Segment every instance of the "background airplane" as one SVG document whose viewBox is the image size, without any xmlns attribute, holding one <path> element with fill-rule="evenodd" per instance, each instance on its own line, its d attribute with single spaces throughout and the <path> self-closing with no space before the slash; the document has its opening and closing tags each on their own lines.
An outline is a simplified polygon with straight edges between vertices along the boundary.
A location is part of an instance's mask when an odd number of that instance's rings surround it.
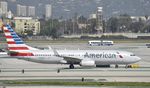
<svg viewBox="0 0 150 88">
<path fill-rule="evenodd" d="M 57 50 L 53 49 L 47 50 L 42 50 L 35 48 L 32 47 L 25 44 L 22 40 L 14 31 L 11 27 L 10 25 L 5 25 L 2 27 L 5 35 L 8 46 L 8 51 L 10 58 L 16 58 L 25 60 L 39 63 L 52 64 L 69 64 L 69 68 L 72 69 L 73 69 L 76 64 L 81 66 L 88 67 L 94 67 L 100 65 L 106 65 L 115 64 L 116 66 L 120 64 L 127 65 L 137 62 L 141 60 L 142 59 L 136 56 L 132 53 L 124 51 L 114 50 Z"/>
</svg>

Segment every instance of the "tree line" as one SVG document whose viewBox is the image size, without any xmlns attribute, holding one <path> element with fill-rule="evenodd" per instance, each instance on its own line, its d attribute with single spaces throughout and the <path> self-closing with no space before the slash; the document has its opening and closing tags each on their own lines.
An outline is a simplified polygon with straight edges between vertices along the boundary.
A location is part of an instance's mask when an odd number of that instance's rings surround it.
<svg viewBox="0 0 150 88">
<path fill-rule="evenodd" d="M 56 38 L 60 36 L 60 35 L 64 35 L 81 34 L 96 34 L 97 32 L 96 27 L 97 29 L 97 19 L 89 19 L 83 16 L 78 16 L 80 17 L 74 17 L 71 19 L 65 19 L 65 20 L 61 18 L 59 19 L 50 19 L 46 21 L 41 21 L 41 31 L 39 35 L 48 36 L 52 36 L 52 38 Z M 143 22 L 142 18 L 139 18 L 138 21 L 132 21 L 134 20 L 130 18 L 132 17 L 127 14 L 122 14 L 122 15 L 114 17 L 112 17 L 107 20 L 103 20 L 102 22 L 103 26 L 103 30 L 102 33 L 150 33 L 150 22 L 148 20 L 148 16 L 145 16 L 146 21 L 145 19 Z"/>
</svg>

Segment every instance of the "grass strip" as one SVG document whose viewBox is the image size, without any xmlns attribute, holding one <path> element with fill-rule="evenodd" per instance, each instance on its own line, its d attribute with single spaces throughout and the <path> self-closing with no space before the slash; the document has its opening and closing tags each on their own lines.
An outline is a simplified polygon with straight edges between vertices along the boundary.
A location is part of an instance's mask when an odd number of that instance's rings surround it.
<svg viewBox="0 0 150 88">
<path fill-rule="evenodd" d="M 88 43 L 89 39 L 83 39 L 85 40 L 79 39 L 59 39 L 55 40 L 25 40 L 25 43 Z M 148 39 L 109 39 L 115 42 L 113 43 L 150 43 L 150 40 Z M 6 41 L 1 41 L 0 43 L 6 43 Z"/>
<path fill-rule="evenodd" d="M 61 85 L 66 86 L 150 86 L 150 82 L 59 82 L 45 81 L 5 81 L 2 83 L 9 85 L 52 85 L 63 86 Z"/>
</svg>

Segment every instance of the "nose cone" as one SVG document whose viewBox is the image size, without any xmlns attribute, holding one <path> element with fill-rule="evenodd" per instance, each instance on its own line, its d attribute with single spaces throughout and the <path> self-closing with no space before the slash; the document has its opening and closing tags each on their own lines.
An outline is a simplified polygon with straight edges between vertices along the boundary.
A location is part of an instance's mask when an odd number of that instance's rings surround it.
<svg viewBox="0 0 150 88">
<path fill-rule="evenodd" d="M 136 62 L 137 62 L 141 60 L 141 58 L 136 56 L 136 60 L 135 58 Z"/>
</svg>

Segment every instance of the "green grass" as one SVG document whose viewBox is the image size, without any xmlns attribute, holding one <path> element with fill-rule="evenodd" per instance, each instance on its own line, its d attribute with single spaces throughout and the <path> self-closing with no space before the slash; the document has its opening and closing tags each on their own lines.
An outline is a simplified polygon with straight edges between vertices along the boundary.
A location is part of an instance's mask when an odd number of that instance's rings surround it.
<svg viewBox="0 0 150 88">
<path fill-rule="evenodd" d="M 60 44 L 64 43 L 65 44 L 69 43 L 74 44 L 79 43 L 88 44 L 88 41 L 90 40 L 86 39 L 82 40 L 84 39 L 74 39 L 76 38 L 71 39 L 67 38 L 69 39 L 64 39 L 50 40 L 32 40 L 34 41 L 30 40 L 25 40 L 24 39 L 25 43 L 32 44 Z M 114 39 L 111 41 L 114 41 L 114 44 L 119 43 L 150 43 L 150 39 L 145 40 L 147 39 Z M 6 41 L 0 41 L 0 44 L 6 44 Z"/>
<path fill-rule="evenodd" d="M 32 40 L 34 41 L 30 40 L 24 40 L 26 44 L 27 43 L 59 43 L 57 44 L 62 43 L 86 43 L 87 44 L 89 40 L 90 39 L 83 39 L 85 40 L 81 39 L 77 39 L 75 38 L 71 39 L 67 38 L 69 39 L 64 39 L 50 40 Z M 114 43 L 150 43 L 150 39 L 114 39 L 111 41 L 114 41 Z M 6 43 L 6 41 L 0 41 L 1 45 L 2 44 Z"/>
<path fill-rule="evenodd" d="M 3 81 L 4 84 L 11 85 L 53 85 L 62 86 L 60 85 L 67 86 L 150 86 L 150 83 L 148 82 L 59 82 L 45 81 L 29 81 L 25 80 L 27 81 Z"/>
</svg>

